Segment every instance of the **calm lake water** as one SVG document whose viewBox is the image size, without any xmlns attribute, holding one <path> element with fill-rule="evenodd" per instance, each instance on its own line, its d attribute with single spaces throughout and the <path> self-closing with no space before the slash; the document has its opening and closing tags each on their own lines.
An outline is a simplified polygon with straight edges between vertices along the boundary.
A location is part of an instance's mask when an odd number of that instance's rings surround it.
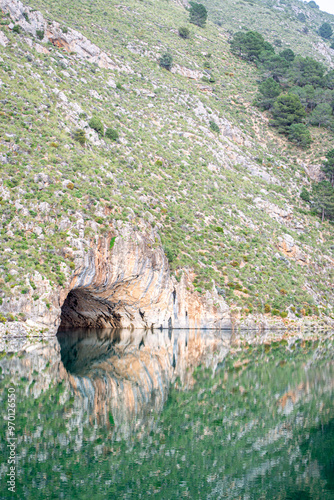
<svg viewBox="0 0 334 500">
<path fill-rule="evenodd" d="M 237 346 L 230 332 L 182 331 L 148 333 L 120 331 L 74 330 L 61 332 L 53 339 L 8 342 L 0 360 L 1 421 L 0 498 L 67 499 L 222 499 L 334 499 L 334 340 L 329 338 L 317 342 L 297 339 L 258 345 L 247 343 Z M 14 388 L 16 397 L 15 429 L 16 445 L 16 494 L 9 492 L 6 484 L 8 469 L 8 395 Z"/>
</svg>

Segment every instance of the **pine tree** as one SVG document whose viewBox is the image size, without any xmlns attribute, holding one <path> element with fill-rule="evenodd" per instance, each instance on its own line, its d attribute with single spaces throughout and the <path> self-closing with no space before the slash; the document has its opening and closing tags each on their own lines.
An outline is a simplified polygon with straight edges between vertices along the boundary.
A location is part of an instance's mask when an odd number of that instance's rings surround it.
<svg viewBox="0 0 334 500">
<path fill-rule="evenodd" d="M 311 203 L 314 208 L 321 216 L 322 222 L 324 221 L 325 217 L 332 219 L 334 218 L 334 190 L 330 182 L 325 180 L 318 183 L 313 184 L 312 189 L 312 199 Z"/>
<path fill-rule="evenodd" d="M 334 189 L 334 149 L 329 150 L 326 155 L 326 160 L 322 167 L 322 170 L 331 183 L 331 184 Z"/>
<path fill-rule="evenodd" d="M 257 65 L 260 66 L 264 73 L 266 77 L 271 77 L 277 82 L 286 75 L 290 64 L 285 58 L 273 53 L 266 51 L 260 53 L 259 57 L 260 63 Z"/>
<path fill-rule="evenodd" d="M 323 64 L 309 57 L 296 56 L 293 61 L 291 66 L 290 75 L 293 82 L 297 85 L 302 86 L 306 85 L 321 86 L 323 83 L 323 79 L 325 72 L 325 68 Z"/>
<path fill-rule="evenodd" d="M 292 124 L 289 128 L 288 139 L 292 142 L 296 143 L 299 146 L 305 149 L 309 147 L 312 141 L 310 133 L 308 129 L 305 124 L 299 123 L 295 124 Z"/>
<path fill-rule="evenodd" d="M 327 39 L 331 38 L 333 31 L 331 26 L 329 23 L 325 22 L 326 23 L 323 23 L 319 29 L 319 33 L 322 38 Z"/>
<path fill-rule="evenodd" d="M 257 60 L 262 52 L 269 56 L 269 55 L 274 54 L 274 49 L 269 43 L 265 41 L 263 37 L 259 32 L 250 31 L 245 33 L 241 32 L 235 33 L 231 42 L 231 52 L 240 57 L 247 60 L 252 61 Z"/>
<path fill-rule="evenodd" d="M 259 108 L 266 110 L 272 108 L 273 104 L 275 100 L 281 92 L 280 85 L 272 78 L 268 78 L 259 85 L 259 90 L 261 95 L 257 97 L 256 104 Z"/>
<path fill-rule="evenodd" d="M 204 27 L 207 19 L 207 11 L 205 7 L 201 4 L 194 2 L 190 2 L 190 7 L 189 12 L 190 16 L 189 18 L 189 22 L 194 24 L 200 27 Z"/>
<path fill-rule="evenodd" d="M 291 62 L 293 61 L 295 57 L 295 53 L 290 49 L 285 49 L 279 53 L 280 57 L 281 57 L 285 59 L 289 62 Z"/>
<path fill-rule="evenodd" d="M 285 94 L 278 97 L 274 104 L 273 109 L 273 119 L 271 123 L 274 127 L 278 127 L 279 134 L 280 133 L 288 134 L 290 126 L 295 123 L 301 123 L 303 119 L 306 115 L 306 112 L 304 107 L 296 95 Z"/>
<path fill-rule="evenodd" d="M 314 109 L 311 115 L 309 120 L 311 124 L 319 127 L 321 126 L 328 127 L 332 127 L 334 124 L 331 105 L 327 103 L 321 103 Z"/>
</svg>

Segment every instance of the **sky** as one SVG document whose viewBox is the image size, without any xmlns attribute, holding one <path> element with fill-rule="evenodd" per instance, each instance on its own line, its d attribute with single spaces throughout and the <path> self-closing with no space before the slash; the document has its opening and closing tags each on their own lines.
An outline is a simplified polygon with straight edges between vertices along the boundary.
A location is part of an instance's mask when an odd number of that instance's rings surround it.
<svg viewBox="0 0 334 500">
<path fill-rule="evenodd" d="M 325 11 L 329 13 L 334 14 L 334 1 L 332 0 L 315 0 L 316 2 L 319 6 L 322 11 Z"/>
</svg>

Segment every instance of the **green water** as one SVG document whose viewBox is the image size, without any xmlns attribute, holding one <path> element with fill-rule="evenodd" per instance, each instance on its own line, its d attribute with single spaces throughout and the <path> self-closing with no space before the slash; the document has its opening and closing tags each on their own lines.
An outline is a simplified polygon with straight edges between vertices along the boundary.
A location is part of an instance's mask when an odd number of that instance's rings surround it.
<svg viewBox="0 0 334 500">
<path fill-rule="evenodd" d="M 138 412 L 138 427 L 125 433 L 118 431 L 117 414 L 129 418 L 119 399 L 113 399 L 104 420 L 96 409 L 97 399 L 108 395 L 92 393 L 90 381 L 103 379 L 114 341 L 96 340 L 85 363 L 91 367 L 84 372 L 83 363 L 75 365 L 79 350 L 88 349 L 81 341 L 69 346 L 63 341 L 61 354 L 54 354 L 55 344 L 43 346 L 44 365 L 40 353 L 22 352 L 4 355 L 1 360 L 1 413 L 6 415 L 8 388 L 15 385 L 17 399 L 16 416 L 17 458 L 16 493 L 8 492 L 6 485 L 7 450 L 5 441 L 7 421 L 3 419 L 1 433 L 1 498 L 66 499 L 233 499 L 334 499 L 334 341 L 312 342 L 297 341 L 289 346 L 284 342 L 270 345 L 244 346 L 242 350 L 233 348 L 214 370 L 206 363 L 186 366 L 187 384 L 182 384 L 179 378 L 171 384 L 163 400 L 152 392 L 153 402 L 144 394 L 142 408 Z M 118 372 L 117 384 L 121 395 L 123 386 Z M 114 413 L 112 404 L 118 404 Z M 137 383 L 138 395 L 142 390 Z M 74 375 L 75 382 L 68 379 Z M 142 344 L 133 349 L 142 349 Z"/>
</svg>

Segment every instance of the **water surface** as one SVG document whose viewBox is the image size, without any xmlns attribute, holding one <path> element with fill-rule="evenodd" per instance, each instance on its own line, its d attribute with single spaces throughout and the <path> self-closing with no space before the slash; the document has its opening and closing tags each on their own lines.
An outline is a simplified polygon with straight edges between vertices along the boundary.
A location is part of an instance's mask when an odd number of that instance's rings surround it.
<svg viewBox="0 0 334 500">
<path fill-rule="evenodd" d="M 243 344 L 242 349 L 235 346 L 230 332 L 186 331 L 145 332 L 75 330 L 59 332 L 58 338 L 41 341 L 32 340 L 10 351 L 9 344 L 0 361 L 1 413 L 6 415 L 8 388 L 15 387 L 17 398 L 16 418 L 17 462 L 16 494 L 9 493 L 5 485 L 7 469 L 6 416 L 1 425 L 1 498 L 155 499 L 334 499 L 334 347 L 330 339 L 319 342 L 296 340 L 257 345 Z"/>
</svg>

